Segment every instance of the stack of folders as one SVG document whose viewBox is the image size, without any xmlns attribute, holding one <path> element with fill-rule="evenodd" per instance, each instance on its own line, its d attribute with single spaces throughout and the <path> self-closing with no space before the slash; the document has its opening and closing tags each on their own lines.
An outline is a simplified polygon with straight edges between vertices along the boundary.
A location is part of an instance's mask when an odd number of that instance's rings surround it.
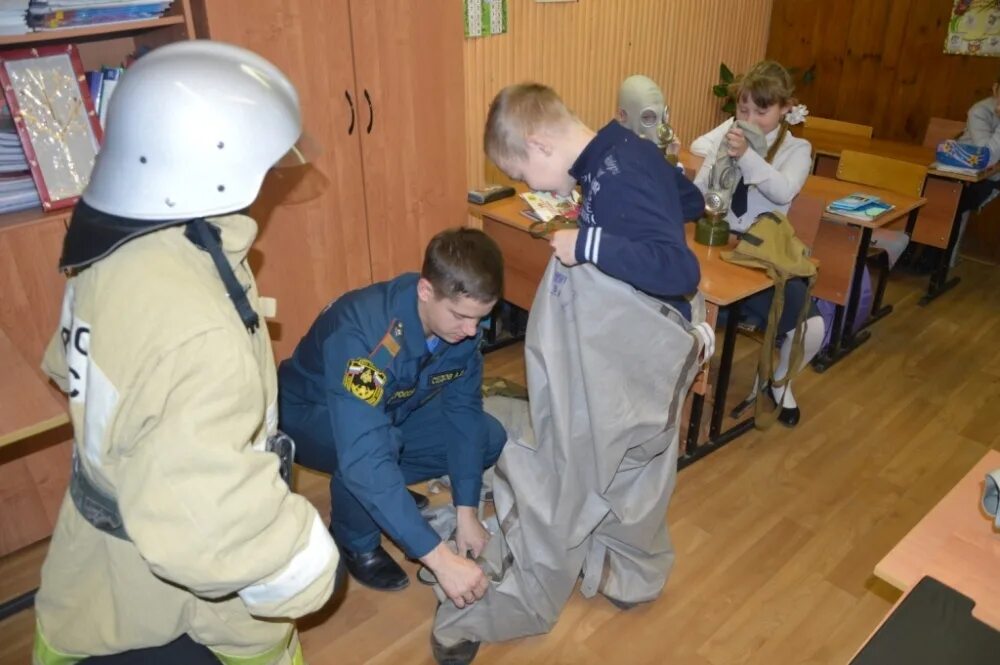
<svg viewBox="0 0 1000 665">
<path fill-rule="evenodd" d="M 30 0 L 28 15 L 28 24 L 36 30 L 54 30 L 100 24 L 120 23 L 134 21 L 153 19 L 161 17 L 170 6 L 173 1 L 133 0 Z"/>
<path fill-rule="evenodd" d="M 861 220 L 871 220 L 892 209 L 893 205 L 883 201 L 877 196 L 860 193 L 855 193 L 832 202 L 825 208 L 829 213 Z"/>
<path fill-rule="evenodd" d="M 27 15 L 29 0 L 0 0 L 0 35 L 16 35 L 25 34 L 30 31 L 27 21 Z"/>
<path fill-rule="evenodd" d="M 0 107 L 0 213 L 7 213 L 41 206 L 41 202 L 19 137 L 7 106 Z"/>
<path fill-rule="evenodd" d="M 95 111 L 98 113 L 102 130 L 106 124 L 107 108 L 119 79 L 124 70 L 124 67 L 103 67 L 102 69 L 88 72 L 86 74 L 89 90 Z"/>
</svg>

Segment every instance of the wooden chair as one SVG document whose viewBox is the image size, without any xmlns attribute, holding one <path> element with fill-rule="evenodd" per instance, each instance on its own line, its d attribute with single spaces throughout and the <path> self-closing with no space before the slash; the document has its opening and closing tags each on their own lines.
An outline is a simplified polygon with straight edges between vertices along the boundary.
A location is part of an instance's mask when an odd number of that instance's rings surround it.
<svg viewBox="0 0 1000 665">
<path fill-rule="evenodd" d="M 846 150 L 841 153 L 837 171 L 837 179 L 879 188 L 910 196 L 921 196 L 927 175 L 927 166 L 882 156 Z M 888 254 L 883 250 L 875 249 L 869 252 L 869 261 L 880 273 L 877 289 L 875 294 L 870 322 L 874 322 L 891 312 L 891 306 L 883 307 L 882 302 L 890 268 Z M 888 239 L 891 235 L 904 232 L 885 229 L 875 229 L 872 235 L 873 239 L 881 238 Z"/>
<path fill-rule="evenodd" d="M 819 117 L 810 115 L 805 118 L 805 128 L 815 130 L 833 132 L 855 136 L 860 136 L 866 138 L 871 138 L 873 133 L 873 127 L 856 123 L 852 123 L 833 119 Z"/>
<path fill-rule="evenodd" d="M 922 145 L 926 147 L 934 149 L 942 142 L 949 139 L 956 139 L 965 131 L 965 122 L 947 119 L 932 117 L 929 121 L 924 137 Z"/>
<path fill-rule="evenodd" d="M 824 199 L 801 191 L 792 202 L 787 215 L 799 239 L 811 249 L 813 248 L 819 231 L 821 219 L 824 213 L 826 203 Z"/>
<path fill-rule="evenodd" d="M 927 173 L 927 166 L 888 157 L 844 149 L 841 154 L 837 172 L 837 179 L 884 189 L 909 196 L 921 197 Z"/>
</svg>

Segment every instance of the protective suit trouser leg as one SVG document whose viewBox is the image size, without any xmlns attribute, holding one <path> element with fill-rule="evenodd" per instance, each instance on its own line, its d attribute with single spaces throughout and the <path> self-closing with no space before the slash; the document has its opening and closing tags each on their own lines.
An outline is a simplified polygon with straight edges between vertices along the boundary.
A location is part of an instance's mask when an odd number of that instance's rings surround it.
<svg viewBox="0 0 1000 665">
<path fill-rule="evenodd" d="M 492 582 L 483 599 L 460 611 L 436 588 L 440 603 L 433 628 L 434 639 L 446 648 L 464 640 L 494 642 L 550 631 L 584 570 L 583 595 L 601 593 L 626 602 L 650 601 L 662 591 L 674 557 L 665 522 L 667 504 L 675 481 L 679 423 L 684 397 L 695 375 L 701 342 L 692 325 L 674 310 L 587 265 L 567 269 L 552 260 L 540 285 L 531 311 L 525 348 L 530 405 L 506 398 L 487 398 L 483 406 L 503 424 L 510 437 L 497 463 L 493 491 L 500 529 L 477 561 Z M 704 311 L 696 301 L 691 312 Z"/>
</svg>

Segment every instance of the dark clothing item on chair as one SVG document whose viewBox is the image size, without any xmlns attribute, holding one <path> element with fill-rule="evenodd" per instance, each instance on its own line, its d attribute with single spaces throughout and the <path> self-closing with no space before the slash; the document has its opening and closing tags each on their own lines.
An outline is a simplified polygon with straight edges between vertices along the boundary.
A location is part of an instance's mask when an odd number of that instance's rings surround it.
<svg viewBox="0 0 1000 665">
<path fill-rule="evenodd" d="M 969 211 L 976 210 L 982 206 L 996 189 L 1000 188 L 1000 182 L 987 179 L 974 183 L 969 183 L 964 189 L 961 196 L 959 204 L 959 214 Z"/>
<path fill-rule="evenodd" d="M 807 280 L 799 278 L 793 278 L 786 281 L 784 306 L 779 322 L 776 339 L 781 340 L 785 334 L 794 329 L 798 315 L 801 310 L 806 295 Z M 774 288 L 772 287 L 745 300 L 742 309 L 742 320 L 762 330 L 766 327 L 771 304 L 774 297 Z M 807 319 L 820 315 L 814 301 L 810 306 Z"/>
</svg>

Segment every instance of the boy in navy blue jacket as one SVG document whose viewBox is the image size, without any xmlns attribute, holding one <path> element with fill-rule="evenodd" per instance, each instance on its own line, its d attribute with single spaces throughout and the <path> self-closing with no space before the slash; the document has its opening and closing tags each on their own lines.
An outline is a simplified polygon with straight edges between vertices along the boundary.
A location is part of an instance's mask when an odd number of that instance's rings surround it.
<svg viewBox="0 0 1000 665">
<path fill-rule="evenodd" d="M 483 146 L 489 158 L 510 177 L 524 182 L 533 189 L 568 195 L 578 182 L 584 195 L 578 230 L 557 230 L 550 241 L 556 256 L 566 266 L 589 262 L 608 274 L 666 302 L 691 319 L 687 297 L 696 292 L 700 277 L 697 259 L 686 245 L 683 221 L 700 217 L 705 209 L 702 193 L 677 169 L 670 165 L 652 142 L 644 140 L 613 120 L 596 133 L 571 114 L 554 90 L 539 84 L 527 83 L 505 87 L 493 101 L 487 120 Z"/>
</svg>

